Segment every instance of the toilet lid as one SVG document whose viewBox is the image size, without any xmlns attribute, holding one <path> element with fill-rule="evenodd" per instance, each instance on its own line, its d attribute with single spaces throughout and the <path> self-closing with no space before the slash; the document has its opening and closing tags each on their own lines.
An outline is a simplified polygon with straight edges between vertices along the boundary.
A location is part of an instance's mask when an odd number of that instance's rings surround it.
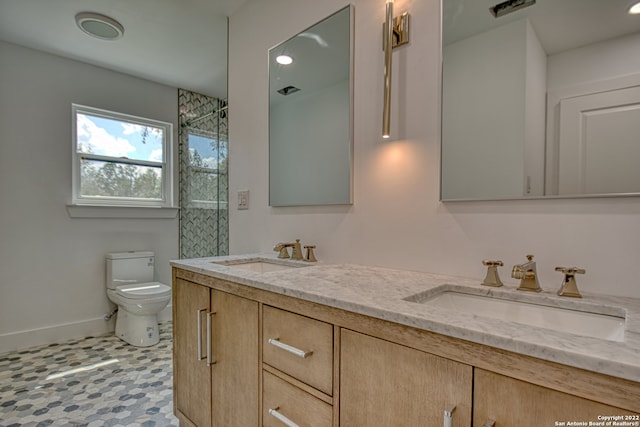
<svg viewBox="0 0 640 427">
<path fill-rule="evenodd" d="M 169 296 L 171 293 L 171 288 L 168 286 L 159 282 L 149 282 L 145 283 L 140 283 L 118 286 L 116 289 L 116 293 L 126 298 L 133 299 L 143 299 L 145 298 Z"/>
</svg>

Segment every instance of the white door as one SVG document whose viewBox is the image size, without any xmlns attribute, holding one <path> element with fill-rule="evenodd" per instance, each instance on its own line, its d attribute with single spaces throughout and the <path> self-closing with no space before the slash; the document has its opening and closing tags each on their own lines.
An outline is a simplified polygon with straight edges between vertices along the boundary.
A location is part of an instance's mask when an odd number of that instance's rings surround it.
<svg viewBox="0 0 640 427">
<path fill-rule="evenodd" d="M 560 195 L 618 193 L 640 193 L 640 86 L 626 88 L 562 99 L 560 105 L 558 190 Z"/>
</svg>

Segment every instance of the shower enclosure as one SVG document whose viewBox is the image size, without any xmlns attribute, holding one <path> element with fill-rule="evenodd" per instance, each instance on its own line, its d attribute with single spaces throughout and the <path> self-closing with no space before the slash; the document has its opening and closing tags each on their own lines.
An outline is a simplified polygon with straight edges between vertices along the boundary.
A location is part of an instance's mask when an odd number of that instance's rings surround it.
<svg viewBox="0 0 640 427">
<path fill-rule="evenodd" d="M 211 97 L 185 90 L 179 88 L 179 165 L 180 229 L 180 258 L 192 258 L 223 255 L 228 254 L 228 144 L 227 121 L 228 113 L 226 100 Z"/>
</svg>

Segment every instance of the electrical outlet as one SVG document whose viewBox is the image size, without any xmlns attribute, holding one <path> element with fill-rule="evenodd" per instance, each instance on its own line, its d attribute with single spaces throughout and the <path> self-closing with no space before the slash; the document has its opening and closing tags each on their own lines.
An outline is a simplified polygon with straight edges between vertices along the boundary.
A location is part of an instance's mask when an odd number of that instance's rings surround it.
<svg viewBox="0 0 640 427">
<path fill-rule="evenodd" d="M 249 208 L 249 190 L 239 190 L 237 194 L 237 209 L 240 210 L 248 210 Z"/>
</svg>

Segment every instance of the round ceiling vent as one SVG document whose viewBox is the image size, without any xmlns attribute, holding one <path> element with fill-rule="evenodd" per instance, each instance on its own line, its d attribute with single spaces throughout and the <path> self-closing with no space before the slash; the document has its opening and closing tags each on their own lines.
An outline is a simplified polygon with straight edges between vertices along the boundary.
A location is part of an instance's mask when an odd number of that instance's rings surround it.
<svg viewBox="0 0 640 427">
<path fill-rule="evenodd" d="M 117 21 L 107 16 L 101 14 L 90 12 L 81 12 L 76 15 L 75 18 L 76 23 L 81 30 L 91 36 L 103 40 L 116 40 L 121 38 L 124 33 L 124 27 Z"/>
</svg>

